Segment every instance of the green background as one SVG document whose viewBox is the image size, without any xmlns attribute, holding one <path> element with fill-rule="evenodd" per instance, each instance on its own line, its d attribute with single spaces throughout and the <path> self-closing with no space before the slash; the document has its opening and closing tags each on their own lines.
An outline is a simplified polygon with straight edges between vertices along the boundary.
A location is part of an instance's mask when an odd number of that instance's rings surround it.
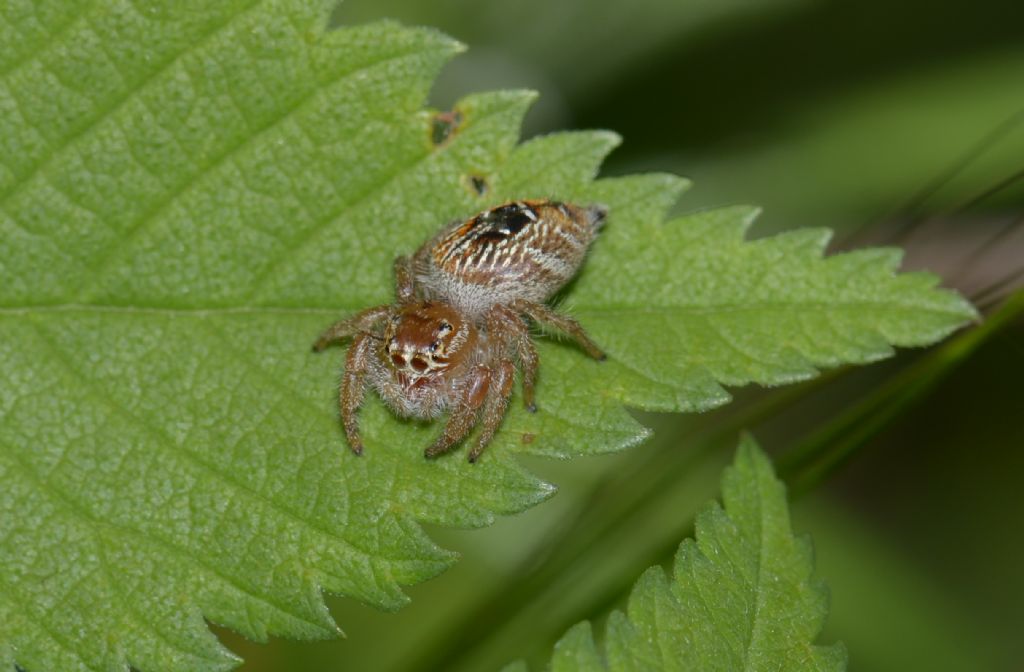
<svg viewBox="0 0 1024 672">
<path fill-rule="evenodd" d="M 444 70 L 429 102 L 442 110 L 468 91 L 527 87 L 541 95 L 527 119 L 524 136 L 567 128 L 607 128 L 622 134 L 624 142 L 605 165 L 606 176 L 666 169 L 696 182 L 677 207 L 683 211 L 732 202 L 765 206 L 753 236 L 804 226 L 837 228 L 836 250 L 868 244 L 899 244 L 907 249 L 906 269 L 931 269 L 990 312 L 997 302 L 982 290 L 1024 267 L 1024 180 L 1011 181 L 1024 166 L 1024 6 L 1011 2 L 822 2 L 814 0 L 728 0 L 715 2 L 579 0 L 506 2 L 349 0 L 334 15 L 338 25 L 384 18 L 437 27 L 470 47 Z M 892 361 L 783 391 L 740 390 L 737 404 L 702 416 L 644 416 L 656 439 L 622 454 L 563 463 L 537 461 L 529 466 L 561 488 L 557 497 L 534 509 L 480 531 L 430 530 L 437 540 L 464 556 L 454 570 L 410 590 L 412 605 L 397 614 L 384 614 L 343 599 L 329 602 L 348 639 L 314 643 L 279 640 L 261 646 L 221 633 L 246 661 L 241 670 L 435 669 L 439 655 L 468 669 L 492 669 L 518 655 L 544 661 L 551 643 L 570 625 L 585 618 L 600 619 L 645 567 L 660 560 L 687 533 L 696 507 L 716 493 L 720 468 L 732 458 L 739 423 L 753 431 L 766 451 L 780 456 L 892 381 L 942 371 L 944 376 L 889 419 L 868 411 L 859 422 L 881 421 L 841 464 L 798 495 L 793 526 L 815 539 L 818 573 L 832 589 L 831 616 L 823 641 L 845 641 L 853 670 L 1017 670 L 1024 662 L 1024 572 L 1022 480 L 1024 476 L 1023 320 L 1011 320 L 955 366 L 918 352 L 902 352 Z M 608 481 L 602 497 L 636 501 L 636 513 L 625 525 L 598 529 L 593 554 L 550 581 L 539 579 L 561 533 L 594 486 Z M 654 490 L 647 481 L 614 476 L 670 464 L 671 488 Z M 531 597 L 520 614 L 507 613 L 518 591 Z M 770 412 L 748 421 L 741 415 L 762 405 Z"/>
</svg>

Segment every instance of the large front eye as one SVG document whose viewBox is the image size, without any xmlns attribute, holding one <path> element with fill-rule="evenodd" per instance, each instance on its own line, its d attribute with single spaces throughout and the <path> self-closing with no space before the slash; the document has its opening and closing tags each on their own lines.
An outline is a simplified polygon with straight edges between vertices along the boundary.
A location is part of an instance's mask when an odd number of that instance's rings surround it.
<svg viewBox="0 0 1024 672">
<path fill-rule="evenodd" d="M 411 362 L 411 368 L 418 373 L 422 373 L 426 371 L 428 367 L 426 360 L 419 356 L 414 356 Z"/>
<path fill-rule="evenodd" d="M 406 365 L 406 361 L 403 355 L 396 353 L 391 355 L 391 361 L 393 365 L 396 369 L 403 369 Z"/>
</svg>

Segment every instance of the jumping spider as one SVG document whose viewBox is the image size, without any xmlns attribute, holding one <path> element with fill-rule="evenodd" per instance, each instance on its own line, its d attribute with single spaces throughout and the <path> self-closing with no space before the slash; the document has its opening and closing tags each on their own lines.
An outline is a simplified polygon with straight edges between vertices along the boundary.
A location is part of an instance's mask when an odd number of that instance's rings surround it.
<svg viewBox="0 0 1024 672">
<path fill-rule="evenodd" d="M 538 357 L 524 317 L 552 326 L 573 337 L 591 357 L 601 360 L 605 356 L 574 319 L 553 310 L 543 303 L 575 275 L 608 212 L 598 205 L 584 207 L 547 200 L 530 200 L 507 203 L 446 227 L 409 258 L 402 255 L 395 260 L 396 303 L 369 308 L 328 328 L 313 345 L 318 353 L 332 343 L 352 337 L 339 394 L 340 413 L 348 443 L 355 454 L 363 453 L 357 416 L 368 382 L 399 416 L 429 419 L 451 411 L 443 432 L 424 454 L 430 458 L 446 452 L 465 438 L 479 422 L 483 425 L 478 439 L 468 456 L 474 463 L 495 434 L 505 414 L 512 391 L 516 359 L 521 367 L 525 406 L 533 413 Z"/>
</svg>

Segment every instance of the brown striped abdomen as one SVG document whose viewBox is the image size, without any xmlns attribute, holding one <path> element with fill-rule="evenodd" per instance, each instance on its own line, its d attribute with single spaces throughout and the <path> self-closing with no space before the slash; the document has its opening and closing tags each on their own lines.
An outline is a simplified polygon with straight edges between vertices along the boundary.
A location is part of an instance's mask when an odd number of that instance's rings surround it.
<svg viewBox="0 0 1024 672">
<path fill-rule="evenodd" d="M 547 200 L 528 200 L 511 202 L 483 212 L 440 233 L 416 254 L 417 277 L 432 296 L 444 296 L 469 312 L 480 315 L 493 305 L 519 299 L 541 302 L 549 298 L 576 274 L 606 215 L 606 209 L 597 205 L 584 207 Z"/>
</svg>

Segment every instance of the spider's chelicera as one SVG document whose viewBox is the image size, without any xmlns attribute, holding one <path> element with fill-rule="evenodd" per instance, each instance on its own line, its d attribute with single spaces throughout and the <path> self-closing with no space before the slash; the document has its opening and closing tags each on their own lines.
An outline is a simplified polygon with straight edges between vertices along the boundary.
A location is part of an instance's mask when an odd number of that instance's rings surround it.
<svg viewBox="0 0 1024 672">
<path fill-rule="evenodd" d="M 313 347 L 318 352 L 334 342 L 352 338 L 338 395 L 342 422 L 351 450 L 362 453 L 357 414 L 369 383 L 399 416 L 429 419 L 450 411 L 443 432 L 425 452 L 427 458 L 442 454 L 461 442 L 478 423 L 483 426 L 468 459 L 474 463 L 494 436 L 506 412 L 512 389 L 516 361 L 521 368 L 524 403 L 533 412 L 538 359 L 526 319 L 550 325 L 573 337 L 592 358 L 604 359 L 603 353 L 574 319 L 553 310 L 544 303 L 575 275 L 607 214 L 604 206 L 580 206 L 547 200 L 510 202 L 444 228 L 410 258 L 402 256 L 395 260 L 396 303 L 369 308 L 326 329 Z"/>
</svg>

